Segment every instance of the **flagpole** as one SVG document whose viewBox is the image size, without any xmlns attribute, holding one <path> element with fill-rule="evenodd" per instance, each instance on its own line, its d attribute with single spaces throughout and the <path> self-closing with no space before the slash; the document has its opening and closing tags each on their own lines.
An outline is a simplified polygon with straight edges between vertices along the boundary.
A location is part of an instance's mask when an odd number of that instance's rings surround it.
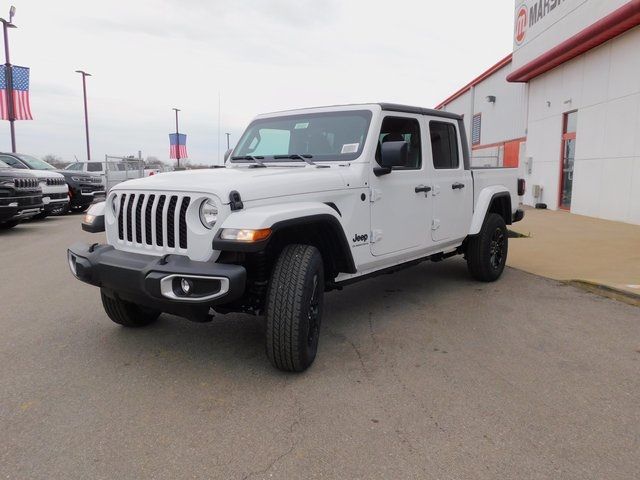
<svg viewBox="0 0 640 480">
<path fill-rule="evenodd" d="M 7 112 L 10 125 L 10 129 L 12 152 L 16 154 L 15 124 L 14 126 L 15 117 L 13 91 L 12 66 L 10 62 L 10 54 L 8 38 L 8 28 L 17 28 L 12 22 L 12 18 L 15 12 L 15 7 L 12 6 L 10 11 L 9 22 L 1 17 L 0 20 L 3 24 L 5 59 L 5 74 L 7 103 Z"/>
<path fill-rule="evenodd" d="M 178 113 L 181 109 L 173 108 L 175 112 L 176 135 L 176 151 L 177 167 L 179 170 L 180 166 L 180 151 L 179 132 Z"/>
<path fill-rule="evenodd" d="M 86 77 L 92 74 L 85 72 L 81 70 L 76 70 L 76 72 L 82 75 L 83 92 L 84 104 L 85 128 L 86 139 L 87 159 L 89 161 L 91 160 L 90 149 L 89 131 L 88 114 L 87 94 L 86 87 Z"/>
</svg>

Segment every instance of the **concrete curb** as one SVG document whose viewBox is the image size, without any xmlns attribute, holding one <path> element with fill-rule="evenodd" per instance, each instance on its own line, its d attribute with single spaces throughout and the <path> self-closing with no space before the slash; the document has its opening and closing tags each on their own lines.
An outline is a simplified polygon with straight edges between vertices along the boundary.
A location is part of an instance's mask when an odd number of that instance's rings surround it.
<svg viewBox="0 0 640 480">
<path fill-rule="evenodd" d="M 561 282 L 601 296 L 623 302 L 635 306 L 640 307 L 640 295 L 628 292 L 605 285 L 593 282 L 582 280 L 569 280 Z"/>
</svg>

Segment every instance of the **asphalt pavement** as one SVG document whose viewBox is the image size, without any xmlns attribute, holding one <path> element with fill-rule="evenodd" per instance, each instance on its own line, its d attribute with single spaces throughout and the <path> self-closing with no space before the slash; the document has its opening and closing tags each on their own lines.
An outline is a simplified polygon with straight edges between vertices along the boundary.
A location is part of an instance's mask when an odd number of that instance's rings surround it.
<svg viewBox="0 0 640 480">
<path fill-rule="evenodd" d="M 0 235 L 0 478 L 15 479 L 406 479 L 640 479 L 640 309 L 510 268 L 496 284 L 472 282 L 461 258 L 421 265 L 393 275 L 376 278 L 327 295 L 318 359 L 307 373 L 294 375 L 273 370 L 265 356 L 261 319 L 237 314 L 217 317 L 211 324 L 195 324 L 164 314 L 153 327 L 130 331 L 111 323 L 102 310 L 98 290 L 75 280 L 67 270 L 65 248 L 76 240 L 99 241 L 104 237 L 81 232 L 77 215 L 24 224 Z"/>
</svg>

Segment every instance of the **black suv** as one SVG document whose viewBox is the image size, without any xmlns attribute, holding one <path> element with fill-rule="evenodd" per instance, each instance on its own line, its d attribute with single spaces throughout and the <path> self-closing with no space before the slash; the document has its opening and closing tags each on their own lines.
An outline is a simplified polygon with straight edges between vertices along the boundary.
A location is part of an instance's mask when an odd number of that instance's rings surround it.
<svg viewBox="0 0 640 480">
<path fill-rule="evenodd" d="M 42 191 L 39 185 L 38 179 L 35 175 L 25 172 L 10 168 L 7 164 L 0 162 L 0 229 L 8 229 L 17 225 L 21 220 L 32 217 L 41 213 L 44 208 L 42 198 Z"/>
<path fill-rule="evenodd" d="M 87 174 L 85 173 L 66 170 L 55 170 L 64 176 L 69 187 L 70 199 L 70 210 L 80 212 L 85 210 L 96 200 L 104 200 L 105 196 L 105 189 L 100 176 Z"/>
</svg>

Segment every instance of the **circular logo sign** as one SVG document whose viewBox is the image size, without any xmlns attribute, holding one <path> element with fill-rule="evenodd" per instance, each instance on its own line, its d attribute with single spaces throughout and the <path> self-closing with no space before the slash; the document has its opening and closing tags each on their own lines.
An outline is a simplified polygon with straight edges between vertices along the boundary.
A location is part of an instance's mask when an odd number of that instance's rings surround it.
<svg viewBox="0 0 640 480">
<path fill-rule="evenodd" d="M 519 9 L 516 16 L 515 35 L 515 41 L 517 45 L 521 45 L 525 41 L 528 25 L 528 10 L 526 5 L 522 5 Z"/>
</svg>

